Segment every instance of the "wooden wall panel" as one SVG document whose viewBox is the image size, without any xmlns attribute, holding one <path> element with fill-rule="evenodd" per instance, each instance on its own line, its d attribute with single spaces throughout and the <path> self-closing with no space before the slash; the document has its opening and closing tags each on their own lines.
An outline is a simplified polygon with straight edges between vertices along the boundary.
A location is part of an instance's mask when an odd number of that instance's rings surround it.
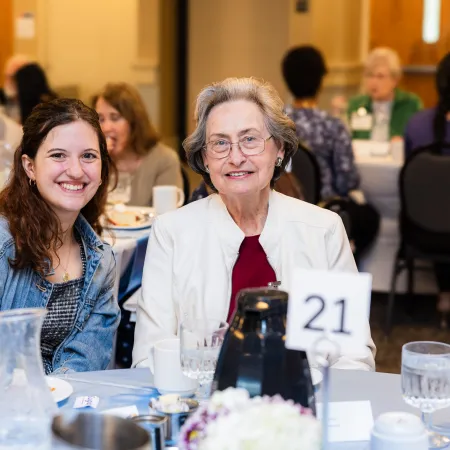
<svg viewBox="0 0 450 450">
<path fill-rule="evenodd" d="M 3 69 L 5 62 L 13 53 L 13 0 L 0 0 L 0 86 L 3 85 Z"/>
<path fill-rule="evenodd" d="M 450 0 L 441 0 L 441 9 L 440 40 L 434 44 L 427 44 L 422 39 L 423 5 L 423 0 L 371 0 L 370 34 L 370 48 L 381 46 L 389 46 L 398 52 L 406 70 L 401 85 L 407 89 L 415 92 L 421 96 L 426 106 L 433 106 L 436 100 L 436 95 L 434 85 L 434 69 L 439 61 L 450 49 Z"/>
</svg>

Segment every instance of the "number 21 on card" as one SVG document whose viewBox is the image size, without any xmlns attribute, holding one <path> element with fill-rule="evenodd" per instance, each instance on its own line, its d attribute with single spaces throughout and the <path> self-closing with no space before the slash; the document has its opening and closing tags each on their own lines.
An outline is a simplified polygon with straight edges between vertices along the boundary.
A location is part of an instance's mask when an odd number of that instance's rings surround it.
<svg viewBox="0 0 450 450">
<path fill-rule="evenodd" d="M 370 309 L 371 285 L 371 274 L 363 273 L 329 272 L 300 269 L 295 269 L 289 292 L 286 345 L 287 348 L 307 351 L 312 349 L 317 340 L 325 335 L 339 344 L 341 350 L 359 352 L 366 346 L 367 338 L 367 328 Z"/>
</svg>

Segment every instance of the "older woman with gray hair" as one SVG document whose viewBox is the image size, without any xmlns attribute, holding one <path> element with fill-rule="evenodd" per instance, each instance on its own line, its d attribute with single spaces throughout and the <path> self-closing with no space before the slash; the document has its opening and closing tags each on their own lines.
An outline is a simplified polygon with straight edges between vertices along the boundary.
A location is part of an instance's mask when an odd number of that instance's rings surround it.
<svg viewBox="0 0 450 450">
<path fill-rule="evenodd" d="M 210 317 L 230 321 L 236 309 L 236 294 L 243 288 L 267 286 L 271 282 L 281 282 L 281 288 L 289 289 L 295 267 L 335 271 L 357 272 L 356 267 L 341 219 L 335 213 L 275 192 L 272 188 L 276 180 L 284 170 L 297 148 L 297 140 L 294 123 L 284 114 L 282 100 L 271 85 L 252 78 L 231 78 L 205 87 L 198 96 L 195 114 L 197 129 L 183 142 L 188 161 L 193 170 L 200 173 L 215 193 L 180 209 L 160 216 L 154 222 L 148 248 L 144 269 L 141 295 L 139 299 L 133 356 L 133 365 L 144 366 L 148 364 L 150 350 L 157 341 L 177 335 L 180 321 L 183 317 Z M 335 367 L 370 370 L 374 368 L 374 345 L 367 326 L 367 347 L 362 354 L 342 354 L 330 363 Z"/>
<path fill-rule="evenodd" d="M 348 115 L 353 139 L 370 139 L 378 141 L 388 141 L 394 138 L 403 136 L 407 123 L 411 116 L 422 108 L 422 103 L 419 97 L 412 93 L 404 91 L 398 88 L 398 84 L 401 78 L 402 72 L 399 56 L 395 51 L 389 48 L 379 47 L 371 51 L 366 61 L 364 69 L 364 76 L 365 94 L 354 97 L 349 100 Z"/>
</svg>

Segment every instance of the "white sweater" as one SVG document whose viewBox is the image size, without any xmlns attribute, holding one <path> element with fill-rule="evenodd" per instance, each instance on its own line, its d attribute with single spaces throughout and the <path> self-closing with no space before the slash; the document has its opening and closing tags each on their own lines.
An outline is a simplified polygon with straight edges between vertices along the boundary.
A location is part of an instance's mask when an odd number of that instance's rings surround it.
<svg viewBox="0 0 450 450">
<path fill-rule="evenodd" d="M 157 218 L 153 225 L 146 256 L 141 290 L 139 295 L 133 359 L 133 366 L 147 366 L 150 350 L 158 340 L 177 336 L 182 317 L 212 317 L 226 320 L 231 296 L 231 276 L 244 234 L 232 219 L 219 195 L 215 194 Z M 289 290 L 293 269 L 297 267 L 324 270 L 358 272 L 356 267 L 343 224 L 339 216 L 332 212 L 273 191 L 270 195 L 268 216 L 259 240 L 283 290 Z M 342 354 L 336 359 L 330 362 L 333 367 L 354 369 L 373 370 L 375 349 L 367 322 L 367 346 L 362 354 Z"/>
</svg>

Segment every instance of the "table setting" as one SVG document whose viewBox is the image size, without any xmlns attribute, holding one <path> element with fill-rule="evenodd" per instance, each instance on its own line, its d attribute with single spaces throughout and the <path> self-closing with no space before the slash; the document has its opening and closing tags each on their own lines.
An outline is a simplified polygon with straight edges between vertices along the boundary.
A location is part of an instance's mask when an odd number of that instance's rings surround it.
<svg viewBox="0 0 450 450">
<path fill-rule="evenodd" d="M 153 387 L 152 375 L 149 369 L 125 369 L 109 371 L 85 373 L 67 377 L 67 381 L 73 388 L 74 392 L 66 401 L 59 405 L 59 412 L 73 412 L 74 396 L 100 396 L 100 402 L 94 413 L 111 412 L 118 414 L 144 416 L 152 413 L 149 404 L 151 399 L 157 397 L 158 393 Z M 411 420 L 409 414 L 419 421 L 413 421 L 414 429 L 420 428 L 421 421 L 417 415 L 417 410 L 404 402 L 401 392 L 401 375 L 356 371 L 346 371 L 338 369 L 331 369 L 330 380 L 331 402 L 343 405 L 343 411 L 338 412 L 338 416 L 333 418 L 335 425 L 344 414 L 349 414 L 348 404 L 370 403 L 370 416 L 377 417 L 387 413 L 405 413 L 409 415 L 395 418 L 394 423 L 399 421 Z M 365 439 L 361 441 L 343 441 L 330 443 L 327 448 L 334 450 L 363 450 L 370 449 L 370 437 L 367 432 L 374 426 L 373 422 L 363 423 Z M 434 421 L 438 423 L 450 421 L 450 411 L 442 410 L 434 414 Z M 395 447 L 379 447 L 380 450 L 395 450 Z M 127 409 L 131 405 L 136 407 L 135 411 Z M 177 448 L 167 444 L 166 448 Z M 363 411 L 364 416 L 367 411 L 367 406 Z M 320 388 L 317 397 L 320 401 Z M 355 415 L 350 418 L 353 423 Z M 61 448 L 54 445 L 55 449 Z"/>
<path fill-rule="evenodd" d="M 149 367 L 44 376 L 38 342 L 44 310 L 14 310 L 0 313 L 0 339 L 13 343 L 1 354 L 11 363 L 0 366 L 0 448 L 9 450 L 100 449 L 130 449 L 231 450 L 245 448 L 262 450 L 275 448 L 349 450 L 424 450 L 428 448 L 445 448 L 450 441 L 450 410 L 450 344 L 429 342 L 407 343 L 402 350 L 402 375 L 330 368 L 324 354 L 347 345 L 357 348 L 352 336 L 357 333 L 354 323 L 361 322 L 367 305 L 358 310 L 353 307 L 365 298 L 370 301 L 368 275 L 348 274 L 354 281 L 343 280 L 341 287 L 350 316 L 343 309 L 320 319 L 320 327 L 303 327 L 303 338 L 297 339 L 298 316 L 305 316 L 305 309 L 298 309 L 313 287 L 322 296 L 325 310 L 335 305 L 334 299 L 325 297 L 326 289 L 313 284 L 320 272 L 310 271 L 310 286 L 301 285 L 304 293 L 294 289 L 290 303 L 288 293 L 275 289 L 248 289 L 240 292 L 235 316 L 229 325 L 211 317 L 185 318 L 181 323 L 179 336 L 158 340 L 149 354 Z M 334 328 L 337 319 L 345 333 Z M 325 284 L 330 285 L 335 274 L 330 274 Z"/>
</svg>

